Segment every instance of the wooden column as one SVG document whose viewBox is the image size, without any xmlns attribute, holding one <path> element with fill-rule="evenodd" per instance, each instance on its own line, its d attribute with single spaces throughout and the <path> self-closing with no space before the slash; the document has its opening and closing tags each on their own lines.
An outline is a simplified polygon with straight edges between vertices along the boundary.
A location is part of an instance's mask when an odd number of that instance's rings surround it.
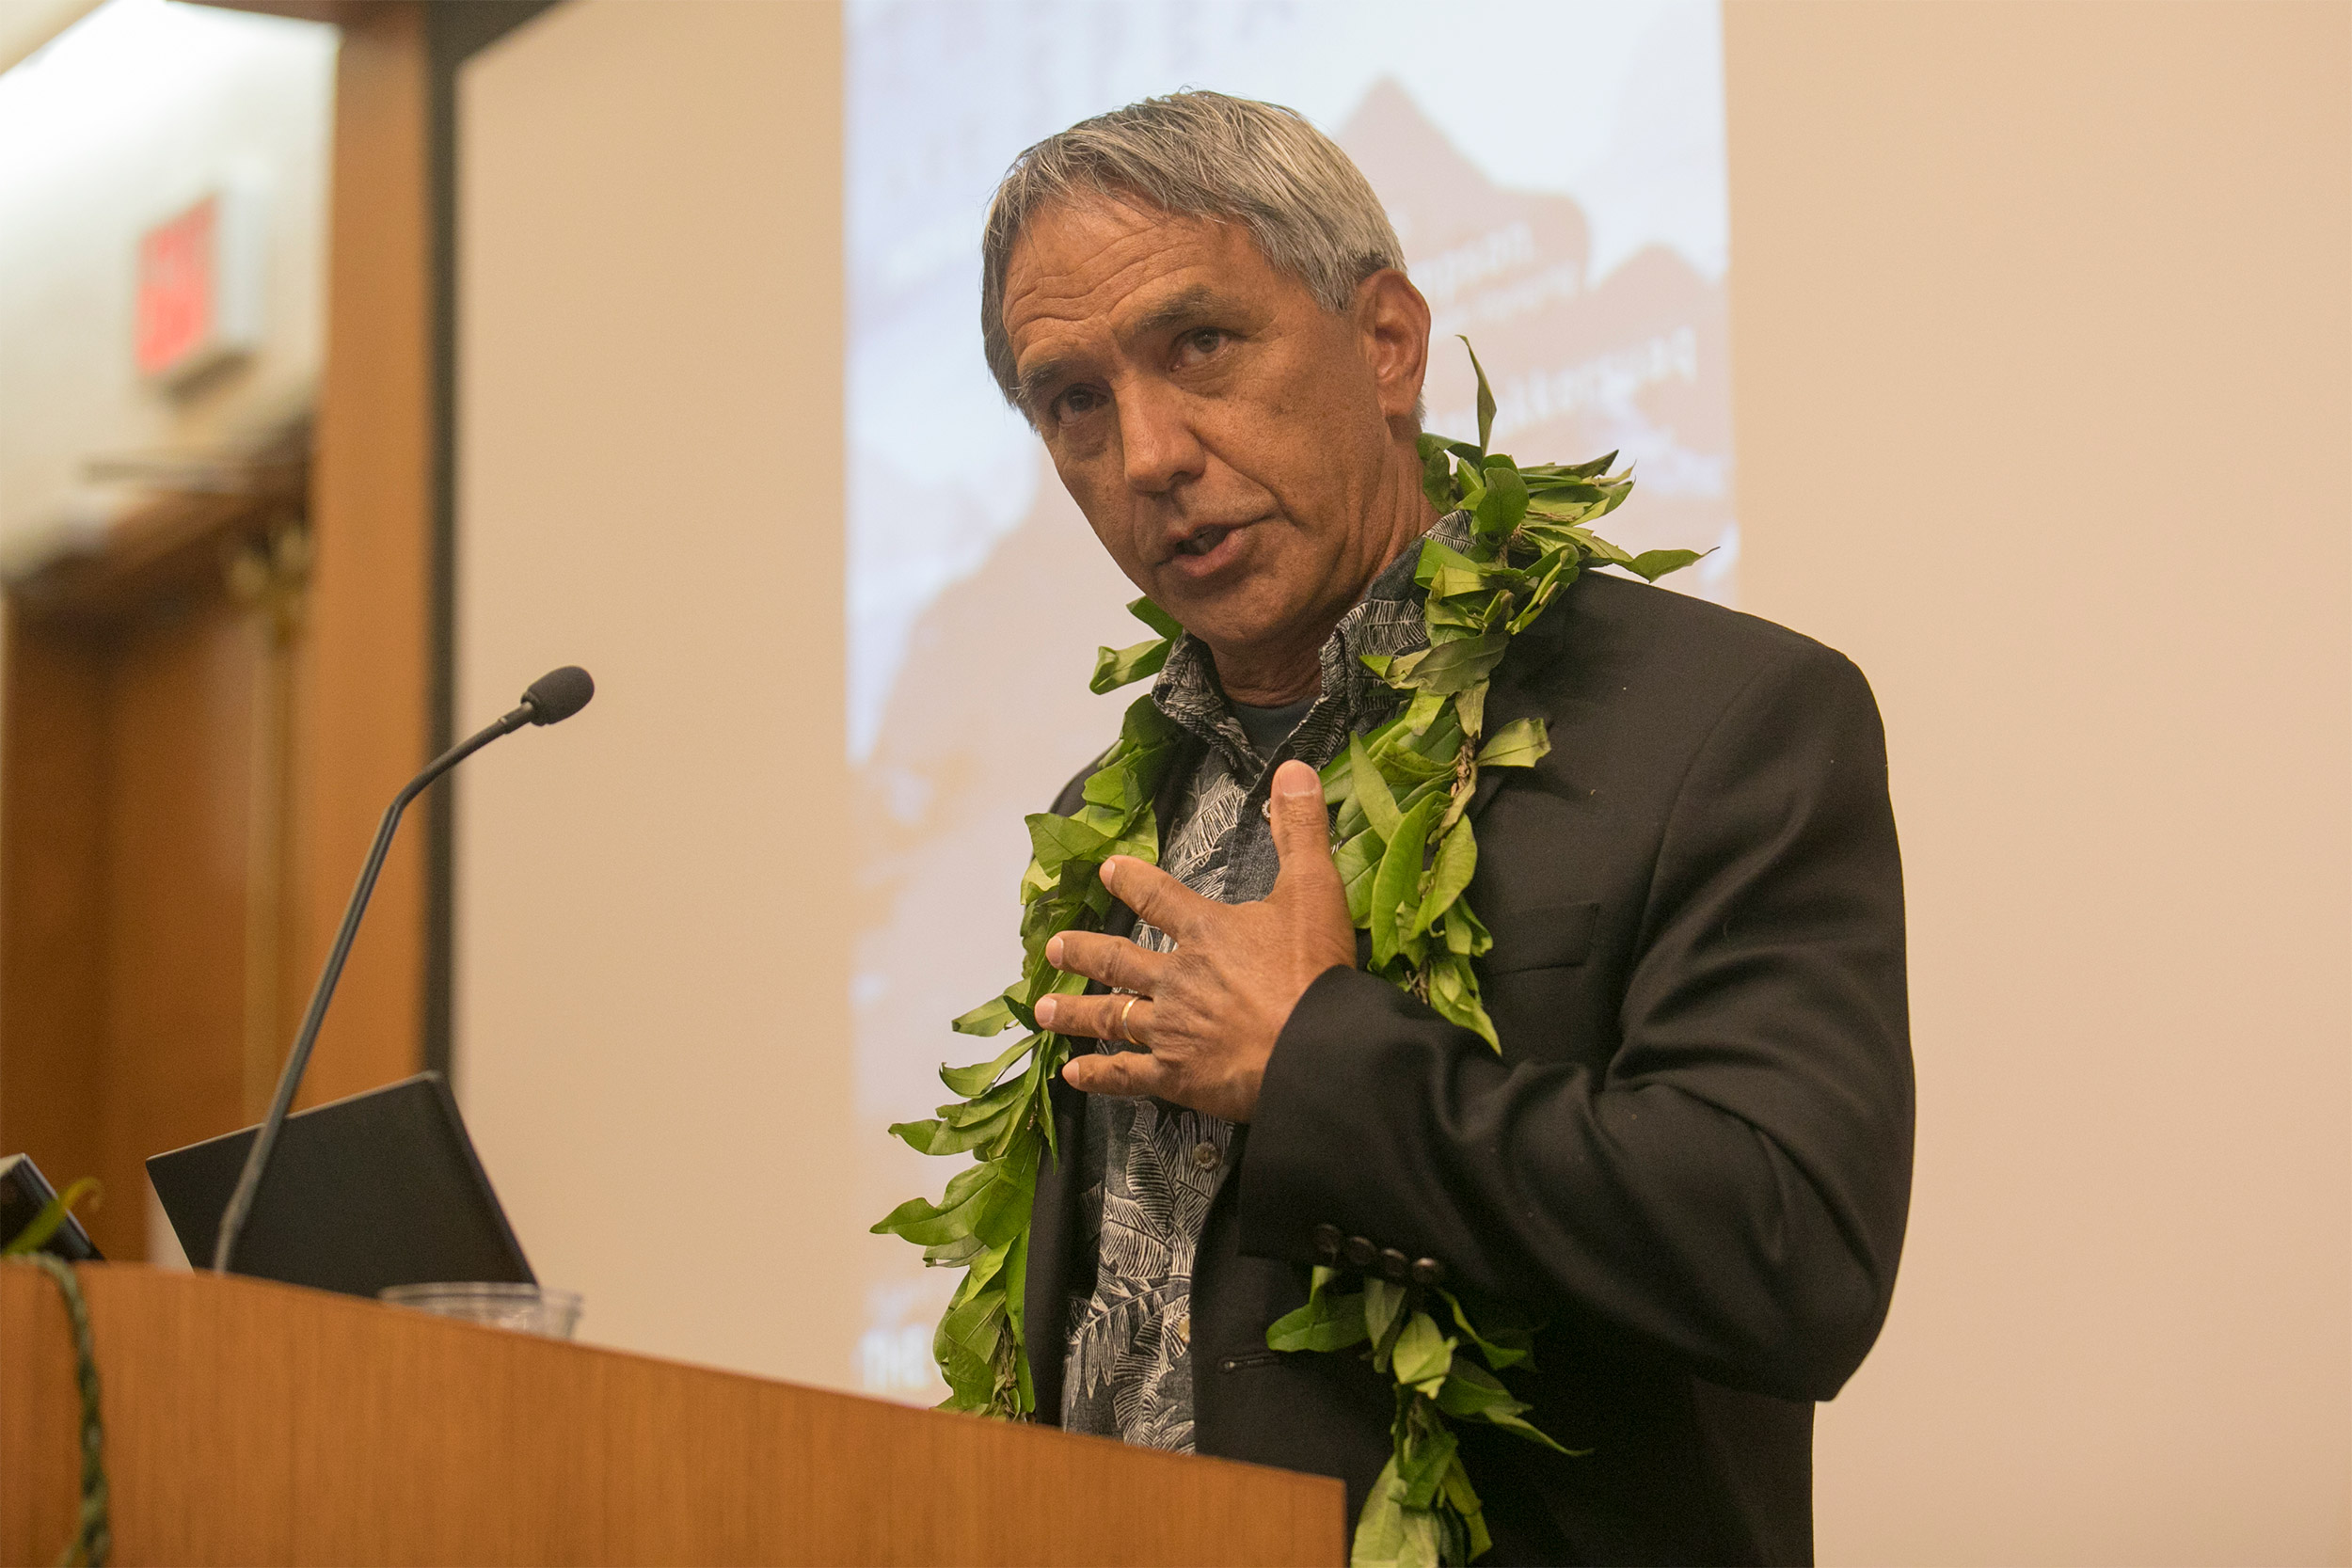
<svg viewBox="0 0 2352 1568">
<path fill-rule="evenodd" d="M 427 27 L 422 6 L 411 0 L 336 7 L 343 35 L 336 85 L 326 360 L 316 426 L 311 508 L 315 560 L 294 703 L 288 962 L 283 966 L 288 1036 L 318 971 L 385 804 L 426 756 L 429 725 L 433 475 L 432 260 Z M 307 1079 L 305 1104 L 348 1094 L 415 1071 L 421 1062 L 425 939 L 425 801 L 414 812 L 389 859 Z"/>
</svg>

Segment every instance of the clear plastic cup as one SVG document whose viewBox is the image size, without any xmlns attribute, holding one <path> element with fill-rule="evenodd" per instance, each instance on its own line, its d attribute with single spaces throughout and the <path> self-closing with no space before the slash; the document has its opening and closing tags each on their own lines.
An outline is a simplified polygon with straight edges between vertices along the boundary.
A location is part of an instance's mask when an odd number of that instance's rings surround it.
<svg viewBox="0 0 2352 1568">
<path fill-rule="evenodd" d="M 377 1293 L 387 1303 L 469 1322 L 562 1339 L 570 1339 L 582 1307 L 579 1292 L 516 1283 L 453 1282 L 414 1284 L 388 1287 Z"/>
</svg>

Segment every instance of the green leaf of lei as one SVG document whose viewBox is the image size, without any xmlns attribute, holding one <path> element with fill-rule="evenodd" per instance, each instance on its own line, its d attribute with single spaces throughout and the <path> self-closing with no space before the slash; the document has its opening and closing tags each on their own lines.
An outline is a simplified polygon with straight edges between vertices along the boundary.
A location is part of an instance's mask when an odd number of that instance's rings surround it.
<svg viewBox="0 0 2352 1568">
<path fill-rule="evenodd" d="M 1477 767 L 1532 767 L 1550 751 L 1546 724 L 1539 717 L 1518 720 L 1499 731 L 1478 754 Z"/>
</svg>

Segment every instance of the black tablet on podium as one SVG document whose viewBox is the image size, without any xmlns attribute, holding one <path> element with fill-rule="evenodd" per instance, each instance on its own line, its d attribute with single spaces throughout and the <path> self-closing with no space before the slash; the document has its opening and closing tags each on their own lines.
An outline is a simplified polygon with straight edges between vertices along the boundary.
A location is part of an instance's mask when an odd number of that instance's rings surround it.
<svg viewBox="0 0 2352 1568">
<path fill-rule="evenodd" d="M 233 1273 L 362 1296 L 394 1285 L 462 1281 L 535 1283 L 535 1278 L 477 1157 L 443 1076 L 429 1072 L 291 1116 L 285 1123 L 237 1248 Z M 199 1267 L 211 1258 L 218 1227 L 257 1130 L 249 1128 L 148 1159 L 149 1176 L 187 1257 Z"/>
</svg>

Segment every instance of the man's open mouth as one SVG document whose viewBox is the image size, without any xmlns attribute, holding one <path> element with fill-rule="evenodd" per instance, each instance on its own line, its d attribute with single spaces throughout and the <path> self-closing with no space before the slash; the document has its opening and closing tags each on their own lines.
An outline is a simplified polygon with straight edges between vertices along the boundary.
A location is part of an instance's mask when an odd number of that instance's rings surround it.
<svg viewBox="0 0 2352 1568">
<path fill-rule="evenodd" d="M 1239 526 L 1235 525 L 1204 528 L 1180 542 L 1175 548 L 1176 555 L 1200 556 L 1208 554 Z"/>
<path fill-rule="evenodd" d="M 1171 546 L 1169 559 L 1173 562 L 1200 562 L 1205 558 L 1220 556 L 1220 549 L 1257 520 L 1253 519 L 1242 523 L 1201 526 Z M 1221 569 L 1216 562 L 1187 569 L 1192 570 Z M 1222 553 L 1230 556 L 1231 550 Z"/>
</svg>

